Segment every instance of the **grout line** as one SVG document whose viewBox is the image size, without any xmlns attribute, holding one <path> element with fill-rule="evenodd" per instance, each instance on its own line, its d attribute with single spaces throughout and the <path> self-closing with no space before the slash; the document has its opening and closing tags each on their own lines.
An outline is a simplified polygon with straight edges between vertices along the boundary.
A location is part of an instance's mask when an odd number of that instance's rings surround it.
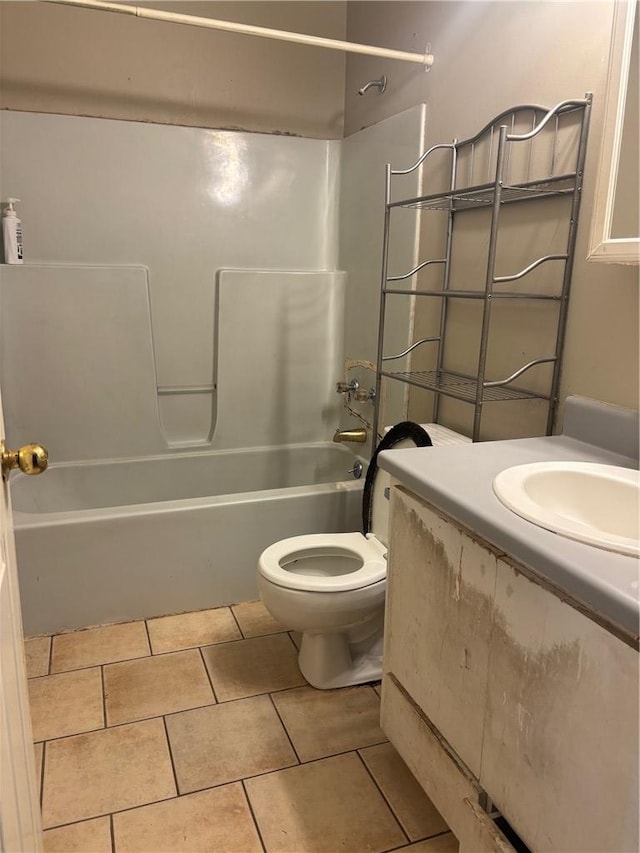
<svg viewBox="0 0 640 853">
<path fill-rule="evenodd" d="M 111 843 L 112 853 L 116 853 L 115 840 L 115 834 L 114 827 L 113 814 L 109 814 L 110 835 L 111 839 Z"/>
<path fill-rule="evenodd" d="M 214 703 L 210 702 L 179 710 L 169 711 L 151 716 L 117 723 L 110 725 L 103 725 L 99 728 L 83 731 L 46 739 L 46 741 L 34 741 L 34 743 L 59 741 L 84 735 L 93 734 L 104 731 L 110 731 L 122 727 L 130 725 L 135 725 L 152 721 L 208 707 L 215 707 L 232 703 L 269 695 L 267 692 L 260 694 L 254 694 L 237 698 Z M 276 692 L 285 692 L 285 690 L 281 690 Z"/>
<path fill-rule="evenodd" d="M 282 717 L 275 703 L 271 694 L 268 694 L 272 705 L 279 720 L 282 726 L 292 748 L 294 754 L 299 764 L 303 764 L 293 742 L 292 738 Z"/>
<path fill-rule="evenodd" d="M 115 728 L 105 726 L 103 720 L 103 723 L 100 727 L 76 732 L 56 737 L 52 737 L 39 741 L 34 741 L 34 745 L 37 743 L 51 743 L 85 735 L 94 734 L 105 731 L 109 728 Z"/>
<path fill-rule="evenodd" d="M 179 652 L 203 648 L 211 646 L 221 646 L 253 639 L 259 639 L 284 633 L 288 633 L 286 629 L 269 634 L 246 637 L 243 633 L 239 623 L 230 605 L 225 605 L 218 608 L 205 608 L 205 610 L 229 609 L 241 636 L 233 639 L 207 643 L 203 646 L 195 645 L 184 648 L 172 649 L 161 652 L 153 652 L 148 626 L 148 621 L 167 617 L 152 617 L 148 619 L 136 620 L 126 622 L 110 623 L 106 625 L 90 626 L 86 628 L 74 629 L 50 636 L 51 641 L 49 655 L 49 664 L 47 674 L 59 674 L 93 668 L 93 667 L 127 662 Z M 67 669 L 51 671 L 53 660 L 53 641 L 55 637 L 81 633 L 88 630 L 94 630 L 98 628 L 107 628 L 114 625 L 137 624 L 144 623 L 149 648 L 149 652 L 143 655 L 137 655 L 121 659 L 100 661 Z M 168 615 L 186 615 L 205 611 L 188 611 L 187 613 L 173 614 Z"/>
<path fill-rule="evenodd" d="M 93 668 L 100 666 L 113 665 L 163 656 L 189 651 L 197 650 L 201 648 L 222 646 L 232 643 L 242 642 L 245 638 L 229 640 L 219 642 L 209 643 L 202 647 L 197 645 L 160 652 L 134 656 L 129 658 L 125 658 L 113 660 L 106 660 L 96 662 L 82 666 L 50 672 L 49 675 L 56 675 L 80 671 Z M 45 676 L 35 676 L 32 678 L 47 677 Z"/>
<path fill-rule="evenodd" d="M 288 765 L 265 772 L 243 777 L 226 780 L 217 784 L 191 790 L 180 793 L 176 782 L 177 795 L 158 799 L 147 803 L 138 804 L 119 809 L 111 813 L 107 813 L 92 815 L 47 828 L 54 829 L 83 822 L 101 817 L 109 816 L 111 819 L 116 814 L 132 811 L 162 802 L 167 802 L 175 799 L 182 798 L 208 790 L 212 790 L 224 787 L 239 782 L 244 785 L 245 781 L 273 775 L 285 770 L 294 769 L 345 755 L 355 754 L 358 750 L 349 750 L 336 754 L 322 757 L 298 764 Z M 173 757 L 169 738 L 167 737 L 169 744 L 169 752 L 173 766 Z M 402 845 L 393 849 L 403 849 L 406 845 Z M 445 835 L 446 831 L 438 834 Z"/>
<path fill-rule="evenodd" d="M 213 784 L 206 785 L 202 787 L 188 790 L 183 793 L 178 793 L 176 797 L 164 798 L 168 800 L 179 798 L 183 798 L 209 790 L 213 790 L 249 780 L 259 778 L 290 769 L 294 769 L 303 765 L 293 764 L 288 764 L 265 772 L 243 777 L 237 777 Z M 144 805 L 150 805 L 154 803 L 150 803 L 139 806 L 131 806 L 114 813 L 119 813 L 125 811 L 130 811 L 136 808 L 140 808 Z"/>
<path fill-rule="evenodd" d="M 104 731 L 111 730 L 130 725 L 135 725 L 149 722 L 153 720 L 162 719 L 166 717 L 184 713 L 208 707 L 216 707 L 255 698 L 262 696 L 271 696 L 277 694 L 285 693 L 289 691 L 298 690 L 309 685 L 304 684 L 293 687 L 288 687 L 272 691 L 229 699 L 220 701 L 216 698 L 216 703 L 209 702 L 191 707 L 172 711 L 167 711 L 155 715 L 117 723 L 111 725 L 103 724 L 101 727 L 81 732 L 77 732 L 57 737 L 48 738 L 45 742 L 51 742 L 65 740 L 74 737 L 78 737 L 84 735 L 93 734 Z M 335 753 L 312 760 L 319 760 L 336 755 L 346 754 L 353 751 L 358 748 L 353 748 Z M 367 745 L 367 747 L 381 744 L 389 742 L 385 736 L 382 740 Z M 299 761 L 302 764 L 310 762 Z M 45 741 L 36 741 L 40 743 Z M 357 747 L 361 749 L 366 747 Z"/>
<path fill-rule="evenodd" d="M 148 621 L 146 619 L 142 621 L 144 622 L 145 630 L 149 651 L 149 656 L 154 656 L 154 653 L 152 644 L 148 625 Z"/>
<path fill-rule="evenodd" d="M 272 775 L 281 771 L 291 769 L 295 769 L 299 767 L 305 767 L 309 765 L 355 753 L 358 750 L 352 749 L 341 752 L 304 761 L 297 765 L 290 765 L 272 770 L 244 777 L 244 780 L 262 777 Z M 238 780 L 230 780 L 234 782 Z"/>
<path fill-rule="evenodd" d="M 250 813 L 263 851 L 266 851 L 266 845 L 262 836 L 258 822 L 246 788 L 243 779 L 240 782 L 247 804 Z"/>
<path fill-rule="evenodd" d="M 180 791 L 175 765 L 174 758 L 171 747 L 166 717 L 162 717 L 167 746 L 169 755 L 175 784 L 176 796 L 179 795 Z"/>
<path fill-rule="evenodd" d="M 95 729 L 91 729 L 83 732 L 79 732 L 54 738 L 49 738 L 45 743 L 51 743 L 66 740 L 75 737 L 105 732 L 109 732 L 122 727 L 142 724 L 150 722 L 154 720 L 162 719 L 164 715 L 157 715 L 157 716 L 145 718 L 137 720 L 119 723 L 109 726 L 105 726 Z M 170 714 L 177 713 L 184 713 L 180 711 L 170 712 Z M 198 707 L 210 707 L 210 705 L 206 705 Z M 187 711 L 196 709 L 184 709 Z"/>
<path fill-rule="evenodd" d="M 43 742 L 42 762 L 41 765 L 39 785 L 39 800 L 41 812 L 42 812 L 44 791 L 45 760 L 46 756 L 46 742 Z"/>
<path fill-rule="evenodd" d="M 106 660 L 94 662 L 83 666 L 60 670 L 50 673 L 50 675 L 59 675 L 73 672 L 77 672 L 101 666 L 111 665 L 121 663 L 125 663 L 136 660 L 143 660 L 152 656 L 146 653 L 145 655 L 128 658 L 113 660 Z"/>
<path fill-rule="evenodd" d="M 220 704 L 214 687 L 212 677 L 206 664 L 203 653 L 203 647 L 198 647 L 198 652 L 199 650 L 201 660 L 204 667 L 205 672 L 213 694 L 214 700 L 216 704 Z"/>
<path fill-rule="evenodd" d="M 400 819 L 396 814 L 391 803 L 385 794 L 382 788 L 378 783 L 376 779 L 361 755 L 359 750 L 356 750 L 356 754 L 363 766 L 366 772 L 371 779 L 375 787 L 379 792 L 387 805 L 392 816 L 395 820 L 408 843 L 412 843 Z M 359 749 L 364 749 L 367 747 L 362 747 Z"/>
<path fill-rule="evenodd" d="M 296 643 L 292 635 L 294 633 L 301 633 L 299 632 L 295 632 L 291 630 L 288 630 L 287 632 L 297 651 L 299 654 L 300 648 Z"/>
<path fill-rule="evenodd" d="M 108 724 L 106 701 L 107 696 L 106 696 L 105 673 L 105 669 L 104 665 L 100 665 L 101 677 L 101 688 L 102 694 L 103 716 L 103 726 L 105 729 L 109 727 Z"/>
<path fill-rule="evenodd" d="M 289 631 L 285 631 L 286 634 L 294 648 L 296 652 L 297 657 L 298 656 L 300 652 L 300 650 L 296 645 L 291 636 L 291 632 Z"/>
<path fill-rule="evenodd" d="M 211 610 L 227 609 L 230 605 L 221 605 L 217 607 L 207 607 L 196 610 L 182 611 L 175 613 L 163 614 L 156 616 L 142 617 L 88 625 L 67 629 L 63 629 L 50 636 L 59 636 L 74 634 L 79 634 L 85 631 L 110 628 L 112 627 L 136 624 L 143 622 L 179 616 L 187 616 L 193 613 L 199 613 Z M 36 636 L 49 636 L 48 634 L 44 633 Z"/>
<path fill-rule="evenodd" d="M 46 827 L 44 831 L 76 825 L 81 823 L 106 817 L 112 820 L 115 815 L 163 802 L 167 802 L 177 798 L 175 795 L 170 797 L 164 797 L 158 800 L 154 800 L 150 802 L 128 807 L 111 812 L 106 812 L 89 815 L 77 820 L 73 820 L 53 826 Z"/>
<path fill-rule="evenodd" d="M 396 853 L 396 851 L 402 851 L 407 849 L 415 844 L 421 844 L 424 842 L 430 841 L 449 835 L 455 836 L 451 828 L 444 831 L 420 840 L 416 842 L 409 842 L 409 844 L 404 844 L 400 846 L 388 849 L 387 851 L 383 851 L 383 853 Z"/>
<path fill-rule="evenodd" d="M 229 606 L 229 609 L 232 615 L 232 617 L 236 625 L 237 626 L 242 638 L 246 639 L 246 637 L 238 619 L 234 611 L 233 610 L 233 606 Z"/>
<path fill-rule="evenodd" d="M 51 674 L 52 661 L 53 657 L 53 645 L 54 635 L 51 635 L 50 638 L 49 655 L 47 669 L 47 675 Z"/>
<path fill-rule="evenodd" d="M 288 632 L 284 630 L 266 634 L 262 634 L 248 637 L 243 636 L 235 639 L 217 643 L 208 643 L 200 648 L 215 647 L 222 647 L 220 646 L 264 640 L 273 637 L 285 635 L 289 636 Z M 290 636 L 289 639 L 293 644 L 297 652 L 298 650 Z"/>
<path fill-rule="evenodd" d="M 219 704 L 224 704 L 245 699 L 255 698 L 261 696 L 284 693 L 289 691 L 298 690 L 311 686 L 305 681 L 304 683 L 271 690 L 266 690 L 260 693 L 252 693 L 247 695 L 239 696 L 228 699 L 223 699 L 219 700 Z"/>
<path fill-rule="evenodd" d="M 422 841 L 430 841 L 436 838 L 439 838 L 445 835 L 453 834 L 453 831 L 449 828 L 430 836 L 420 840 Z"/>
</svg>

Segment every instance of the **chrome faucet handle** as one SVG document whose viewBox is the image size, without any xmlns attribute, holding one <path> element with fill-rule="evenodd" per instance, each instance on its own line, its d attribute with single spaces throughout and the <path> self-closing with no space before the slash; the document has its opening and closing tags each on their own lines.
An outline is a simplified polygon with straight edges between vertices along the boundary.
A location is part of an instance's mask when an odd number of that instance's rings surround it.
<svg viewBox="0 0 640 853">
<path fill-rule="evenodd" d="M 360 388 L 358 380 L 354 378 L 349 382 L 336 382 L 336 393 L 345 393 L 349 395 L 349 399 L 351 394 L 356 394 Z"/>
<path fill-rule="evenodd" d="M 376 388 L 372 386 L 369 390 L 361 389 L 355 390 L 354 397 L 357 402 L 368 402 L 374 400 L 376 395 Z"/>
</svg>

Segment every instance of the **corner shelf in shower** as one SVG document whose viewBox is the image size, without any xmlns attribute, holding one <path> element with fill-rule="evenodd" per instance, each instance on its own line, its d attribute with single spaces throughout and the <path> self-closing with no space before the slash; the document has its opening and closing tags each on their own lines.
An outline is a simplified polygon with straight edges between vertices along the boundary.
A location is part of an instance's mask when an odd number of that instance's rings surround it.
<svg viewBox="0 0 640 853">
<path fill-rule="evenodd" d="M 380 312 L 376 373 L 379 392 L 384 380 L 395 380 L 434 393 L 432 420 L 437 423 L 441 395 L 474 405 L 472 440 L 480 439 L 482 408 L 485 403 L 537 399 L 547 403 L 547 434 L 551 434 L 557 405 L 568 299 L 574 255 L 592 96 L 588 92 L 584 99 L 563 101 L 551 109 L 534 105 L 519 105 L 497 115 L 473 137 L 431 147 L 407 170 L 393 170 L 387 165 Z M 497 300 L 556 302 L 555 350 L 528 361 L 505 378 L 489 380 L 486 376 L 492 305 Z M 495 275 L 497 243 L 504 206 L 565 197 L 571 206 L 563 217 L 568 227 L 565 251 L 539 256 L 518 272 L 501 276 Z M 389 276 L 388 269 L 392 214 L 399 209 L 446 212 L 448 220 L 442 255 L 422 262 L 404 275 Z M 455 288 L 451 286 L 451 265 L 457 214 L 485 208 L 491 210 L 487 233 L 488 252 L 483 289 Z M 439 334 L 416 342 L 398 355 L 384 355 L 387 298 L 392 297 L 428 298 L 435 308 Z M 448 306 L 451 300 L 477 300 L 483 304 L 477 365 L 474 374 L 449 369 L 444 365 L 445 343 L 448 331 Z M 434 152 L 444 150 L 450 154 L 449 190 L 391 201 L 393 178 L 420 170 Z M 562 277 L 551 293 L 498 288 L 527 278 L 534 269 L 556 261 Z M 409 360 L 404 369 L 390 370 L 388 362 L 408 356 L 422 344 L 435 344 L 434 370 L 413 370 Z M 545 394 L 514 383 L 530 369 L 543 364 L 551 365 L 551 377 Z M 440 288 L 399 287 L 398 282 L 408 281 L 430 265 L 441 266 L 444 278 Z M 556 174 L 559 159 L 576 166 L 572 171 Z M 381 415 L 379 401 L 374 412 L 374 435 L 378 435 Z M 546 174 L 531 178 L 539 163 L 542 150 Z M 488 181 L 479 184 L 476 179 L 484 170 Z M 563 144 L 569 151 L 558 152 Z M 516 181 L 511 175 L 519 169 Z"/>
</svg>

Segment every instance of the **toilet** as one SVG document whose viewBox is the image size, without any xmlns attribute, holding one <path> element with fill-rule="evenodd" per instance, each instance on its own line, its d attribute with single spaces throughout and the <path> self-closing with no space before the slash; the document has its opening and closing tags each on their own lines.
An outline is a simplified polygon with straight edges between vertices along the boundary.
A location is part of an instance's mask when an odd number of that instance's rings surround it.
<svg viewBox="0 0 640 853">
<path fill-rule="evenodd" d="M 279 541 L 265 549 L 258 560 L 258 586 L 263 604 L 277 621 L 302 635 L 299 653 L 300 670 L 307 681 L 316 688 L 329 689 L 359 684 L 380 679 L 382 674 L 382 647 L 387 567 L 389 475 L 379 469 L 377 463 L 378 454 L 384 450 L 431 445 L 429 434 L 417 424 L 407 421 L 392 427 L 378 445 L 369 465 L 363 495 L 363 533 L 316 534 L 297 536 Z"/>
</svg>

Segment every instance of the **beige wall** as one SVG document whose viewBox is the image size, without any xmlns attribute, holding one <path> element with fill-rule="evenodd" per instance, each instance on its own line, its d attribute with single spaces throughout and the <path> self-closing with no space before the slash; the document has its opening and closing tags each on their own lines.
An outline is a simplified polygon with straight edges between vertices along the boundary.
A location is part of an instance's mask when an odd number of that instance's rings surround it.
<svg viewBox="0 0 640 853">
<path fill-rule="evenodd" d="M 263 39 L 134 18 L 128 16 L 38 3 L 3 0 L 0 4 L 0 106 L 9 109 L 104 117 L 196 126 L 283 133 L 322 138 L 342 137 L 345 59 L 344 53 Z M 342 2 L 297 2 L 154 2 L 146 5 L 156 8 L 344 39 L 346 26 L 346 4 Z"/>
<path fill-rule="evenodd" d="M 593 91 L 594 103 L 566 343 L 561 399 L 572 393 L 638 409 L 638 268 L 586 262 L 591 211 L 602 127 L 603 105 L 613 6 L 607 2 L 355 2 L 348 5 L 348 39 L 421 52 L 429 41 L 436 60 L 430 73 L 403 63 L 350 55 L 347 61 L 345 112 L 345 131 L 347 135 L 421 101 L 427 104 L 427 144 L 473 134 L 495 113 L 518 103 L 550 104 Z M 384 72 L 389 80 L 386 94 L 356 95 L 359 86 Z"/>
</svg>

